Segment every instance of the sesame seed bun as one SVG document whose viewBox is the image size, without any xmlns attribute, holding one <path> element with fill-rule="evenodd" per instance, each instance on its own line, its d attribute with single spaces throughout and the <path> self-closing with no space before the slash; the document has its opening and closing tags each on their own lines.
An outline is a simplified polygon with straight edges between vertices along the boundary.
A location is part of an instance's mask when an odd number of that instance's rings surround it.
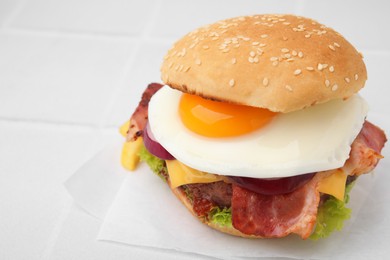
<svg viewBox="0 0 390 260">
<path fill-rule="evenodd" d="M 361 55 L 346 39 L 334 30 L 311 19 L 290 15 L 255 15 L 234 18 L 221 21 L 200 28 L 188 34 L 175 43 L 165 56 L 161 69 L 163 82 L 173 88 L 186 92 L 217 100 L 264 108 L 277 112 L 289 112 L 334 99 L 347 98 L 360 90 L 364 85 L 367 78 L 366 68 Z"/>
</svg>

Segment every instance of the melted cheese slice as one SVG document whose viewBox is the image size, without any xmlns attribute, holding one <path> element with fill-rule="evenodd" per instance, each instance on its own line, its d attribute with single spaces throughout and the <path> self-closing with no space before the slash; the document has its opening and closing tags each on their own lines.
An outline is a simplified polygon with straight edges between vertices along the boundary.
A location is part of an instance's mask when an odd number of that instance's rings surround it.
<svg viewBox="0 0 390 260">
<path fill-rule="evenodd" d="M 137 140 L 129 142 L 125 142 L 123 145 L 121 157 L 121 163 L 124 168 L 128 170 L 134 170 L 138 164 L 140 159 L 139 155 L 138 155 L 142 147 L 143 142 L 143 138 L 138 136 Z"/>
<path fill-rule="evenodd" d="M 187 166 L 176 160 L 167 160 L 166 163 L 168 169 L 168 173 L 170 178 L 171 186 L 174 188 L 178 187 L 182 185 L 196 183 L 208 183 L 220 181 L 224 179 L 222 176 L 217 175 L 204 172 L 191 168 Z"/>
<path fill-rule="evenodd" d="M 339 169 L 337 169 L 333 174 L 321 180 L 319 184 L 318 189 L 320 192 L 328 194 L 333 196 L 340 200 L 344 200 L 345 190 L 347 175 L 343 170 Z"/>
<path fill-rule="evenodd" d="M 172 187 L 175 188 L 187 184 L 204 183 L 208 183 L 225 180 L 226 179 L 222 176 L 204 172 L 191 168 L 183 164 L 177 160 L 167 160 L 166 163 Z M 319 184 L 319 192 L 325 193 L 333 196 L 340 200 L 344 200 L 345 188 L 346 181 L 347 175 L 341 169 L 337 170 L 331 175 L 321 180 Z"/>
<path fill-rule="evenodd" d="M 129 130 L 130 125 L 130 121 L 126 121 L 119 129 L 120 134 L 124 137 L 128 136 L 127 135 L 127 131 Z"/>
</svg>

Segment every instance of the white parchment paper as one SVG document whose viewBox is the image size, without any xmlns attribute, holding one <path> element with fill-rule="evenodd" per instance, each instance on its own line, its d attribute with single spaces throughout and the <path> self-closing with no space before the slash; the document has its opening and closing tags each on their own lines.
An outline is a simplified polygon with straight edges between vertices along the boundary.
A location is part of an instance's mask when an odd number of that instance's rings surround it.
<svg viewBox="0 0 390 260">
<path fill-rule="evenodd" d="M 352 257 L 356 259 L 366 259 L 367 255 L 380 260 L 382 255 L 390 254 L 390 248 L 385 244 L 390 242 L 390 225 L 386 220 L 389 216 L 390 197 L 385 187 L 379 192 L 375 188 L 375 193 L 386 194 L 378 199 L 372 199 L 373 186 L 383 186 L 385 181 L 390 181 L 389 174 L 383 173 L 385 164 L 378 168 L 382 172 L 361 177 L 351 193 L 351 199 L 349 205 L 353 211 L 353 217 L 346 223 L 342 232 L 336 232 L 329 238 L 318 241 L 302 240 L 298 237 L 292 236 L 281 239 L 268 239 L 256 240 L 239 238 L 223 234 L 206 227 L 191 215 L 160 178 L 155 175 L 143 163 L 135 172 L 127 172 L 117 166 L 117 162 L 113 163 L 113 158 L 118 155 L 118 144 L 104 150 L 95 156 L 68 181 L 66 186 L 77 202 L 88 211 L 95 212 L 99 216 L 105 216 L 97 239 L 136 246 L 170 249 L 185 252 L 189 252 L 226 259 L 272 257 L 287 257 L 295 259 L 342 259 L 346 257 Z M 383 239 L 377 240 L 377 231 L 382 232 Z M 383 223 L 371 223 L 369 219 L 374 219 Z M 108 187 L 107 192 L 103 191 L 106 183 Z M 91 199 L 91 194 L 95 194 L 95 199 Z M 101 182 L 95 179 L 101 177 Z M 379 243 L 374 241 L 381 241 L 385 243 Z M 95 200 L 101 200 L 100 204 Z M 377 207 L 376 203 L 382 206 Z"/>
</svg>

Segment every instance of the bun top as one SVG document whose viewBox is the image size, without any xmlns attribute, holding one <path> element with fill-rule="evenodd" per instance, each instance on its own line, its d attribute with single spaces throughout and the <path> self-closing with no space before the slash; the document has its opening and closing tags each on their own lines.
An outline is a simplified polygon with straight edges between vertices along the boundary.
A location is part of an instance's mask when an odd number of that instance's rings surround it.
<svg viewBox="0 0 390 260">
<path fill-rule="evenodd" d="M 290 15 L 254 15 L 227 19 L 200 28 L 186 35 L 174 44 L 165 57 L 161 69 L 163 82 L 173 88 L 207 98 L 263 108 L 278 112 L 288 112 L 301 109 L 318 103 L 322 103 L 332 99 L 347 98 L 360 90 L 364 85 L 367 78 L 366 68 L 361 55 L 346 39 L 334 30 L 311 19 Z"/>
</svg>

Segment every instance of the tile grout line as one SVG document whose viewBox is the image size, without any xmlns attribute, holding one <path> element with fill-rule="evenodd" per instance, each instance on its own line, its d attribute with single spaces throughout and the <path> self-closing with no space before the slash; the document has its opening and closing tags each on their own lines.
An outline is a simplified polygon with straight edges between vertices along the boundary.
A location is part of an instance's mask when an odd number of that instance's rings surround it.
<svg viewBox="0 0 390 260">
<path fill-rule="evenodd" d="M 40 127 L 48 129 L 53 129 L 68 130 L 84 132 L 96 131 L 98 128 L 98 126 L 94 124 L 72 123 L 73 122 L 48 121 L 44 120 L 30 119 L 24 118 L 20 119 L 0 117 L 0 125 L 8 124 L 11 125 L 18 126 L 26 128 L 31 127 Z M 117 130 L 117 128 L 113 126 L 105 126 L 101 128 L 102 131 L 106 131 Z"/>
<path fill-rule="evenodd" d="M 139 37 L 137 42 L 124 67 L 123 71 L 123 75 L 120 84 L 115 89 L 104 111 L 98 126 L 99 129 L 103 129 L 105 124 L 107 123 L 108 118 L 121 91 L 125 84 L 124 84 L 127 77 L 127 74 L 130 70 L 134 63 L 138 53 L 141 48 L 143 43 L 150 39 L 150 33 L 153 28 L 155 21 L 156 14 L 161 10 L 162 0 L 158 0 L 154 8 L 150 13 L 151 19 L 147 20 L 149 21 L 146 25 L 141 36 Z"/>
</svg>

